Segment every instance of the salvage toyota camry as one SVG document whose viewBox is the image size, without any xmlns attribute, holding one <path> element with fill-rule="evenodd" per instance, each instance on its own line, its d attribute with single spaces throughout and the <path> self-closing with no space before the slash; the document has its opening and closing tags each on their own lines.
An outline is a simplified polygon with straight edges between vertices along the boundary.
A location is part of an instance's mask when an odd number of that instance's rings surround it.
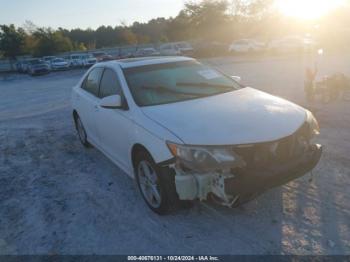
<svg viewBox="0 0 350 262">
<path fill-rule="evenodd" d="M 90 69 L 73 89 L 72 96 L 73 115 L 80 140 L 85 147 L 92 145 L 102 152 L 136 181 L 141 194 L 148 206 L 157 213 L 164 214 L 180 203 L 196 200 L 202 201 L 211 199 L 225 206 L 232 207 L 244 203 L 270 188 L 281 185 L 306 174 L 316 166 L 321 156 L 322 146 L 314 142 L 314 138 L 319 134 L 319 126 L 312 113 L 295 104 L 249 87 L 244 87 L 230 77 L 191 58 L 179 57 L 154 57 L 148 58 L 128 59 L 97 64 Z"/>
</svg>

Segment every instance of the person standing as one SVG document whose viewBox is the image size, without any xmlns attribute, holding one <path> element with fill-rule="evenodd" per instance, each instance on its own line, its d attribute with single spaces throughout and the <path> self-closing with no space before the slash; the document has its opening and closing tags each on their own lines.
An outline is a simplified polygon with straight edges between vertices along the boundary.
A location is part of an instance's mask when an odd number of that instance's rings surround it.
<svg viewBox="0 0 350 262">
<path fill-rule="evenodd" d="M 312 102 L 314 99 L 314 90 L 315 92 L 314 82 L 317 74 L 317 70 L 316 65 L 314 70 L 313 70 L 309 67 L 307 67 L 305 71 L 305 75 L 304 90 L 306 95 L 306 99 L 308 102 Z"/>
</svg>

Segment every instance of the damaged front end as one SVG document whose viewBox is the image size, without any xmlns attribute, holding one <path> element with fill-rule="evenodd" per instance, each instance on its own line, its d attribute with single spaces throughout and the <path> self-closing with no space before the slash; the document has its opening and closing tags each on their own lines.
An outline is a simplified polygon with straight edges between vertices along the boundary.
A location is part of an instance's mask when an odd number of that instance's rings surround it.
<svg viewBox="0 0 350 262">
<path fill-rule="evenodd" d="M 282 185 L 311 171 L 318 163 L 322 154 L 322 146 L 312 142 L 314 137 L 319 134 L 319 130 L 317 122 L 310 112 L 306 122 L 293 134 L 277 141 L 260 143 L 231 146 L 191 146 L 174 144 L 169 142 L 168 147 L 177 160 L 171 167 L 175 170 L 175 183 L 177 192 L 180 200 L 207 200 L 210 196 L 222 205 L 230 207 L 243 203 L 271 188 Z"/>
</svg>

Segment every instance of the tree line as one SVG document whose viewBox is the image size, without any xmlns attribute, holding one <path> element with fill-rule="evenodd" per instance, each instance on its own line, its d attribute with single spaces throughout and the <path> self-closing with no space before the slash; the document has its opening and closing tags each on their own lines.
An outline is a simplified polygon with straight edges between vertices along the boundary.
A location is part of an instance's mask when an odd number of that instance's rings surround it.
<svg viewBox="0 0 350 262">
<path fill-rule="evenodd" d="M 69 51 L 94 49 L 126 45 L 133 45 L 173 41 L 194 40 L 212 42 L 228 43 L 234 39 L 245 37 L 256 37 L 267 39 L 288 33 L 295 33 L 315 31 L 314 23 L 301 23 L 295 20 L 282 16 L 274 7 L 274 0 L 203 0 L 199 2 L 187 2 L 177 16 L 173 18 L 157 18 L 144 23 L 135 22 L 131 25 L 101 26 L 95 30 L 89 29 L 73 29 L 69 30 L 62 28 L 54 29 L 37 26 L 28 20 L 21 28 L 13 25 L 0 25 L 0 56 L 11 58 L 26 54 L 37 56 L 51 55 Z M 325 41 L 329 32 L 337 32 L 330 26 L 334 24 L 333 18 L 337 17 L 337 27 L 349 24 L 348 9 L 339 11 L 324 19 L 324 23 L 329 31 L 323 32 Z M 317 32 L 321 37 L 323 33 Z"/>
</svg>

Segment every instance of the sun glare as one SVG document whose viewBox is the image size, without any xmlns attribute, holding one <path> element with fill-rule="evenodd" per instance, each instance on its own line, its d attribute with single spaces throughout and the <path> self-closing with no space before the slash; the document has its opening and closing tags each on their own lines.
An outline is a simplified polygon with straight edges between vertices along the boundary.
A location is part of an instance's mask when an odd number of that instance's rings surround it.
<svg viewBox="0 0 350 262">
<path fill-rule="evenodd" d="M 320 18 L 325 15 L 329 12 L 345 3 L 345 0 L 277 0 L 277 8 L 285 15 L 308 20 L 316 19 Z"/>
</svg>

